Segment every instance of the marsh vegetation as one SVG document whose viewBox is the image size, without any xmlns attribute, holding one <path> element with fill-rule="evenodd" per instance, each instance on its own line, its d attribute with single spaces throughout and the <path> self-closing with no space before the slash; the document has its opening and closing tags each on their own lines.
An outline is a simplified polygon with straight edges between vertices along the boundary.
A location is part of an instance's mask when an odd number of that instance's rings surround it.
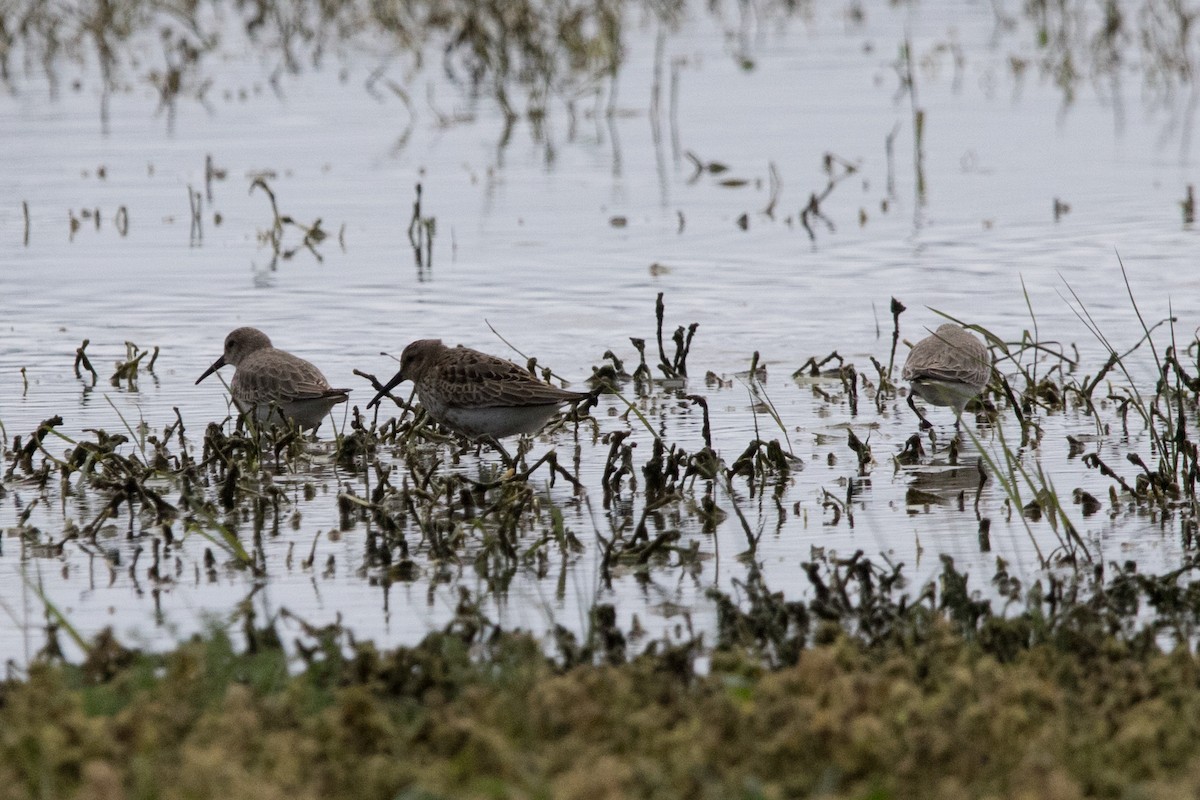
<svg viewBox="0 0 1200 800">
<path fill-rule="evenodd" d="M 0 796 L 315 796 L 1174 797 L 1196 791 L 1197 503 L 1200 358 L 1188 152 L 1195 94 L 1190 18 L 1174 5 L 993 4 L 948 27 L 939 8 L 790 3 L 144 3 L 0 6 L 0 66 L 13 141 L 2 292 L 11 315 L 0 351 L 0 647 L 9 671 L 0 691 Z M 507 356 L 542 379 L 598 395 L 536 436 L 506 441 L 506 452 L 455 436 L 404 399 L 367 410 L 406 341 L 437 336 Z M 191 387 L 229 329 L 256 324 L 354 392 L 318 436 L 243 420 L 212 386 Z M 995 371 L 956 432 L 953 412 L 934 408 L 922 431 L 899 373 L 910 346 L 949 319 L 985 340 Z"/>
</svg>

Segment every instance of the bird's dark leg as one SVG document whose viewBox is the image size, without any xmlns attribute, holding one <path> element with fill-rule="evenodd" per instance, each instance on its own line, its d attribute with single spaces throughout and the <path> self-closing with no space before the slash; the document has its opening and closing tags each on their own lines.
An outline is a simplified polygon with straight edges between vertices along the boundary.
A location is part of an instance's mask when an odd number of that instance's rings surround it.
<svg viewBox="0 0 1200 800">
<path fill-rule="evenodd" d="M 952 407 L 955 412 L 955 442 L 961 445 L 962 441 L 961 427 L 962 416 L 965 411 L 965 404 L 961 407 Z"/>
<path fill-rule="evenodd" d="M 490 445 L 496 449 L 500 454 L 506 466 L 515 471 L 517 466 L 516 461 L 494 436 L 486 435 L 481 437 L 477 441 L 482 444 L 485 443 Z"/>
<path fill-rule="evenodd" d="M 522 465 L 526 464 L 527 460 L 526 456 L 532 451 L 534 442 L 532 436 L 523 434 L 519 438 L 517 446 L 516 461 Z"/>
<path fill-rule="evenodd" d="M 914 393 L 910 393 L 907 398 L 907 402 L 910 407 L 918 417 L 920 421 L 920 430 L 930 430 L 933 426 L 916 406 L 914 400 Z"/>
</svg>

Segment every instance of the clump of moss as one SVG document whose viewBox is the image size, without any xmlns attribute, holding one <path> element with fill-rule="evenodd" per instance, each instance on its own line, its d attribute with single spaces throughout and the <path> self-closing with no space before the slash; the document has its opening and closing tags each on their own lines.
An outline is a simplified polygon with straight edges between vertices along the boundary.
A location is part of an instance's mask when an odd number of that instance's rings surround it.
<svg viewBox="0 0 1200 800">
<path fill-rule="evenodd" d="M 829 595 L 788 605 L 760 584 L 744 604 L 728 598 L 715 651 L 698 640 L 651 643 L 635 656 L 606 645 L 614 635 L 608 615 L 597 609 L 592 637 L 556 656 L 528 634 L 501 631 L 465 595 L 453 623 L 414 646 L 383 651 L 336 628 L 308 628 L 289 659 L 275 630 L 246 623 L 244 648 L 218 629 L 162 655 L 130 651 L 103 635 L 81 666 L 45 660 L 0 686 L 0 797 L 382 798 L 409 797 L 681 797 L 988 798 L 1175 797 L 1200 791 L 1200 660 L 1183 645 L 1165 653 L 1143 634 L 1097 623 L 1127 576 L 1119 575 L 1075 606 L 999 619 L 982 603 L 953 592 L 913 605 L 893 600 L 893 590 L 879 590 L 863 605 L 853 581 L 872 577 L 869 563 L 811 564 Z M 947 563 L 942 585 L 954 585 L 953 564 Z"/>
</svg>

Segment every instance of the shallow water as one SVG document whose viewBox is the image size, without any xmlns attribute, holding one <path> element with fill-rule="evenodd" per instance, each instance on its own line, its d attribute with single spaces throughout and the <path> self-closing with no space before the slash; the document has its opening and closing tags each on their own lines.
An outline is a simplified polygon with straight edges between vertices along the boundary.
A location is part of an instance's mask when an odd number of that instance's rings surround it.
<svg viewBox="0 0 1200 800">
<path fill-rule="evenodd" d="M 781 507 L 734 482 L 748 526 L 762 533 L 757 556 L 771 586 L 792 595 L 808 590 L 800 565 L 815 548 L 888 554 L 920 584 L 948 553 L 983 591 L 999 556 L 1026 582 L 1058 540 L 1045 521 L 1025 524 L 992 479 L 979 497 L 979 514 L 991 520 L 991 551 L 981 550 L 974 501 L 977 474 L 939 468 L 895 469 L 891 459 L 917 427 L 902 399 L 889 400 L 879 414 L 868 396 L 852 418 L 840 385 L 791 379 L 806 359 L 836 351 L 874 382 L 869 355 L 888 363 L 891 297 L 906 303 L 901 336 L 912 342 L 940 323 L 935 308 L 1015 341 L 1036 325 L 1039 341 L 1078 345 L 1083 374 L 1096 371 L 1108 354 L 1077 317 L 1072 290 L 1118 350 L 1129 349 L 1142 334 L 1120 268 L 1148 322 L 1173 314 L 1181 343 L 1200 327 L 1195 230 L 1182 222 L 1179 204 L 1196 172 L 1164 115 L 1144 112 L 1134 85 L 1119 110 L 1085 84 L 1073 105 L 1036 74 L 1013 78 L 1008 57 L 1031 50 L 1016 36 L 996 41 L 992 13 L 984 7 L 929 6 L 871 11 L 859 27 L 834 8 L 756 31 L 749 37 L 750 71 L 733 57 L 729 28 L 698 10 L 666 41 L 665 64 L 679 63 L 677 126 L 663 110 L 657 148 L 649 105 L 654 68 L 654 26 L 634 27 L 611 121 L 581 102 L 574 119 L 556 105 L 540 138 L 522 121 L 502 147 L 503 118 L 490 102 L 469 100 L 430 68 L 408 83 L 416 114 L 390 95 L 371 96 L 363 84 L 381 60 L 363 53 L 336 67 L 283 76 L 275 94 L 257 57 L 233 49 L 212 75 L 211 110 L 183 100 L 169 126 L 152 89 L 138 85 L 112 99 L 109 133 L 101 134 L 97 76 L 86 69 L 54 99 L 34 69 L 1 101 L 0 250 L 0 416 L 8 446 L 57 413 L 68 436 L 144 423 L 159 432 L 181 413 L 192 441 L 229 409 L 218 381 L 192 386 L 232 328 L 250 323 L 317 365 L 361 407 L 371 392 L 355 368 L 387 378 L 404 343 L 432 335 L 519 359 L 487 327 L 578 385 L 608 348 L 636 366 L 630 335 L 653 341 L 655 296 L 665 293 L 666 331 L 698 321 L 687 391 L 708 397 L 714 448 L 731 463 L 754 437 L 782 438 L 771 417 L 755 413 L 743 373 L 757 351 L 769 374 L 765 386 L 806 469 L 793 475 Z M 17 517 L 34 492 L 17 480 L 5 481 L 0 510 L 0 655 L 23 662 L 41 645 L 44 616 L 37 585 L 85 636 L 109 624 L 131 641 L 163 646 L 250 598 L 266 616 L 283 607 L 318 625 L 342 616 L 359 635 L 409 642 L 449 618 L 459 584 L 485 593 L 489 614 L 511 626 L 582 628 L 593 602 L 614 602 L 626 625 L 635 614 L 649 634 L 712 623 L 706 588 L 730 589 L 745 572 L 746 535 L 733 513 L 710 535 L 691 517 L 671 521 L 704 554 L 698 568 L 618 572 L 610 592 L 598 577 L 598 540 L 641 514 L 638 503 L 606 511 L 598 488 L 609 446 L 581 435 L 577 469 L 589 495 L 580 500 L 561 482 L 546 492 L 586 549 L 547 570 L 520 569 L 505 592 L 493 593 L 470 562 L 441 568 L 418 554 L 419 579 L 387 587 L 363 573 L 363 525 L 340 531 L 334 493 L 362 479 L 317 464 L 299 480 L 319 486 L 315 499 L 296 498 L 301 520 L 265 542 L 268 581 L 228 568 L 204 574 L 204 540 L 193 535 L 174 549 L 179 575 L 153 587 L 142 578 L 152 534 L 128 539 L 123 515 L 100 542 L 108 560 L 75 542 L 49 557 L 15 532 Z M 1077 486 L 1106 499 L 1110 482 L 1069 456 L 1065 436 L 1087 434 L 1110 465 L 1150 448 L 1144 431 L 1096 438 L 1095 419 L 1071 411 L 1045 418 L 1043 445 L 1023 455 L 1044 469 L 1063 498 Z M 1098 557 L 1166 568 L 1180 557 L 1179 530 L 1133 511 L 1110 512 L 1086 517 L 1072 505 L 1067 512 Z M 283 213 L 329 231 L 318 260 L 304 250 L 276 263 L 259 236 L 272 222 L 266 194 L 248 188 L 265 171 Z M 907 31 L 913 37 L 920 104 L 926 111 L 924 201 L 916 198 L 911 111 L 892 64 Z M 699 409 L 664 392 L 650 417 L 659 435 L 692 451 L 702 447 Z M 813 242 L 799 224 L 799 211 L 827 182 L 820 165 L 827 152 L 858 167 L 820 206 L 837 230 L 816 223 Z M 135 393 L 106 382 L 127 341 L 161 349 L 154 375 L 142 375 Z M 407 234 L 417 182 L 425 215 L 437 218 L 431 269 L 416 269 Z M 72 501 L 43 503 L 28 518 L 47 542 L 89 509 Z M 643 460 L 653 440 L 608 397 L 596 412 L 602 432 L 631 429 Z M 227 174 L 213 182 L 198 237 L 191 231 L 188 188 L 205 193 L 205 157 Z M 71 373 L 75 350 L 85 338 L 101 381 L 91 390 Z M 876 459 L 864 479 L 846 442 L 848 426 L 869 443 Z M 823 505 L 825 490 L 842 500 L 854 480 L 853 525 Z M 682 150 L 729 166 L 726 173 L 698 175 Z M 575 456 L 571 433 L 560 431 L 535 446 Z M 1133 361 L 1136 379 L 1153 381 L 1153 359 L 1141 350 Z M 767 216 L 770 164 L 782 179 L 773 219 Z M 907 504 L 910 487 L 942 496 L 946 504 Z M 96 207 L 102 218 L 70 233 L 69 218 Z M 952 433 L 949 411 L 932 411 L 942 441 Z M 995 428 L 970 426 L 987 448 L 999 447 Z M 891 196 L 885 140 L 896 129 Z M 942 46 L 952 40 L 964 55 L 960 70 Z M 119 207 L 129 212 L 126 236 L 113 223 Z M 702 380 L 710 371 L 733 383 L 723 389 Z M 69 445 L 50 437 L 46 448 L 56 456 Z M 1071 206 L 1056 223 L 1055 197 Z M 31 209 L 26 245 L 21 201 Z M 313 568 L 299 564 L 316 542 Z"/>
</svg>

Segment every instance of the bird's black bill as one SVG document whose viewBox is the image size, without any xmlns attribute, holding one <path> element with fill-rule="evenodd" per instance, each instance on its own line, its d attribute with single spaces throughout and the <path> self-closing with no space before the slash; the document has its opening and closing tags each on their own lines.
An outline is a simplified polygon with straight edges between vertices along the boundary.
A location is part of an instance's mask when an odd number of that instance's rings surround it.
<svg viewBox="0 0 1200 800">
<path fill-rule="evenodd" d="M 373 398 L 367 405 L 367 408 L 371 408 L 377 405 L 384 396 L 388 396 L 392 389 L 404 381 L 403 371 L 399 371 Z"/>
<path fill-rule="evenodd" d="M 198 384 L 211 374 L 227 364 L 224 357 L 222 354 L 196 381 L 195 384 Z"/>
</svg>

